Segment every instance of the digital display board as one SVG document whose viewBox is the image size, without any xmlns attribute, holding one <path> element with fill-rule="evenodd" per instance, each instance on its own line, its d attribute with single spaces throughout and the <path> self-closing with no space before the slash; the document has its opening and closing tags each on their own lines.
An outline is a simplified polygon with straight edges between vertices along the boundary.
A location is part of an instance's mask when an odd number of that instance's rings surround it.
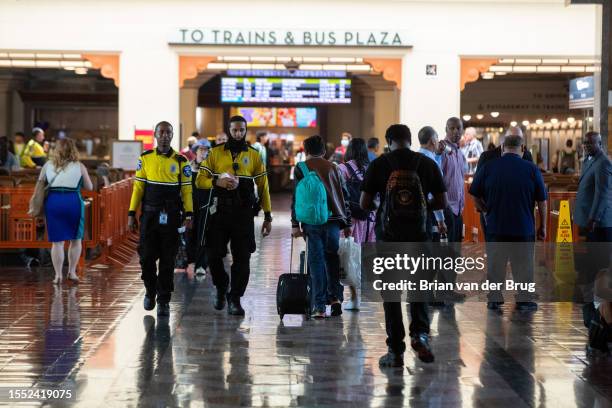
<svg viewBox="0 0 612 408">
<path fill-rule="evenodd" d="M 351 103 L 351 80 L 344 78 L 269 78 L 224 77 L 221 80 L 221 102 L 228 103 L 247 103 L 251 102 L 268 103 L 317 103 L 321 104 L 332 103 Z"/>
<path fill-rule="evenodd" d="M 248 126 L 261 127 L 286 127 L 309 128 L 317 128 L 317 109 L 313 107 L 231 107 L 230 112 L 230 116 L 238 115 L 243 116 L 247 121 Z"/>
</svg>

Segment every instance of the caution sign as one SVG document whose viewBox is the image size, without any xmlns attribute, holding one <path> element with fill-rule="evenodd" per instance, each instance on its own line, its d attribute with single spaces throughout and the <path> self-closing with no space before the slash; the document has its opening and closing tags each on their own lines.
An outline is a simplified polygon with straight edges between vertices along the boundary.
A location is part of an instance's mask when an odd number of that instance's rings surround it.
<svg viewBox="0 0 612 408">
<path fill-rule="evenodd" d="M 572 234 L 570 212 L 568 199 L 560 201 L 559 219 L 557 231 L 556 242 L 559 243 L 572 243 Z"/>
<path fill-rule="evenodd" d="M 574 290 L 576 277 L 574 267 L 574 257 L 572 241 L 572 233 L 570 213 L 569 200 L 561 200 L 560 205 L 555 250 L 555 261 L 554 272 L 556 295 L 559 299 L 570 299 Z"/>
</svg>

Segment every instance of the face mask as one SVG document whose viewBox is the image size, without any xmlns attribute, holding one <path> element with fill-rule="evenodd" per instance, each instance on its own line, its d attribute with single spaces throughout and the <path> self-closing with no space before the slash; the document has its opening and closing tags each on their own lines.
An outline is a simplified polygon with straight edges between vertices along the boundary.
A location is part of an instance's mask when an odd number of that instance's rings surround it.
<svg viewBox="0 0 612 408">
<path fill-rule="evenodd" d="M 341 144 L 343 147 L 347 147 L 349 145 L 349 141 L 345 139 L 344 138 L 341 142 Z"/>
</svg>

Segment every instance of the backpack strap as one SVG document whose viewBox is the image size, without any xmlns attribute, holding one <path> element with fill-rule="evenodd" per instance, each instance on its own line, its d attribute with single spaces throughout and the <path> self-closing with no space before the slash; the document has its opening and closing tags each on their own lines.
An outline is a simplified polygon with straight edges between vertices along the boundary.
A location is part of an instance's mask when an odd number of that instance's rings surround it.
<svg viewBox="0 0 612 408">
<path fill-rule="evenodd" d="M 297 166 L 300 170 L 302 173 L 304 177 L 309 174 L 310 171 L 307 166 L 305 162 L 306 161 L 302 161 L 298 163 Z"/>
<path fill-rule="evenodd" d="M 350 161 L 348 162 L 346 162 L 345 165 L 350 174 L 351 178 L 354 178 L 358 180 L 359 181 L 363 181 L 363 175 L 360 171 L 358 174 L 358 169 L 354 168 Z"/>
</svg>

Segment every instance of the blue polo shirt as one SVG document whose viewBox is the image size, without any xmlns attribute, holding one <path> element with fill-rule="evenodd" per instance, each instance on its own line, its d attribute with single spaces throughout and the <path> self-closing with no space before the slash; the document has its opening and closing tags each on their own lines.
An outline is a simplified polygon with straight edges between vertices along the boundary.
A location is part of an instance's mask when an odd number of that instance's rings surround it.
<svg viewBox="0 0 612 408">
<path fill-rule="evenodd" d="M 530 236 L 535 235 L 535 227 L 534 210 L 536 201 L 545 201 L 547 197 L 546 190 L 542 176 L 540 172 L 534 163 L 524 160 L 520 156 L 513 154 L 504 154 L 501 158 L 487 162 L 475 175 L 469 193 L 473 195 L 484 199 L 487 210 L 486 218 L 487 226 L 487 232 L 496 235 L 523 236 Z"/>
</svg>

